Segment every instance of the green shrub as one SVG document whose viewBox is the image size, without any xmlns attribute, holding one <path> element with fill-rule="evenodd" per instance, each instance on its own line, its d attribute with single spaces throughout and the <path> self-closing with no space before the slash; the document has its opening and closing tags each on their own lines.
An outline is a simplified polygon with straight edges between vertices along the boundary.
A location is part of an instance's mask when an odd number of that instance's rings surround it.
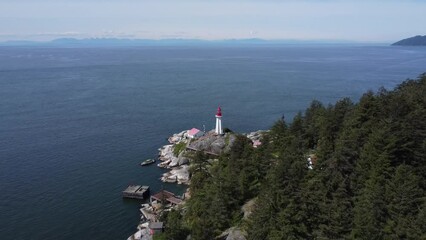
<svg viewBox="0 0 426 240">
<path fill-rule="evenodd" d="M 186 143 L 185 142 L 181 142 L 177 144 L 176 144 L 174 148 L 173 152 L 176 157 L 183 151 L 184 151 L 186 147 Z"/>
<path fill-rule="evenodd" d="M 230 129 L 225 127 L 223 130 L 224 133 L 232 133 L 234 132 Z"/>
</svg>

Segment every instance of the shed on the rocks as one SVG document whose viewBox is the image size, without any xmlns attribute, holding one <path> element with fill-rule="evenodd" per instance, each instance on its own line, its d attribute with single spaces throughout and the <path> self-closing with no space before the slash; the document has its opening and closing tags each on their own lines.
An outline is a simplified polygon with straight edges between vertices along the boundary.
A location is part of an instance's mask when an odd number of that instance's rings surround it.
<svg viewBox="0 0 426 240">
<path fill-rule="evenodd" d="M 196 128 L 192 128 L 192 129 L 188 131 L 187 135 L 188 137 L 194 139 L 192 138 L 197 138 L 203 136 L 204 134 L 204 132 Z"/>
<path fill-rule="evenodd" d="M 151 229 L 154 233 L 155 235 L 155 233 L 164 232 L 164 226 L 163 222 L 149 222 L 149 226 L 148 224 L 149 229 Z"/>
</svg>

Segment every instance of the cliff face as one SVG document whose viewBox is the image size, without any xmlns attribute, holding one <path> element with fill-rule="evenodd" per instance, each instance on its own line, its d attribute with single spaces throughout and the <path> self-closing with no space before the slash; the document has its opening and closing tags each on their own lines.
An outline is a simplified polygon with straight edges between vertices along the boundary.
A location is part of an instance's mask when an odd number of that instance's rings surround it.
<svg viewBox="0 0 426 240">
<path fill-rule="evenodd" d="M 394 46 L 426 46 L 426 35 L 424 36 L 418 35 L 413 37 L 401 40 L 392 44 Z"/>
</svg>

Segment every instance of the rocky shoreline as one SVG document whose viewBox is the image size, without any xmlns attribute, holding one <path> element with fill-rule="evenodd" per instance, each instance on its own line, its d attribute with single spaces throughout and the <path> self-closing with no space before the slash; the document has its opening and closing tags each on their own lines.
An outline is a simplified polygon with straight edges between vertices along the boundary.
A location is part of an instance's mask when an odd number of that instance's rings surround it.
<svg viewBox="0 0 426 240">
<path fill-rule="evenodd" d="M 174 134 L 168 138 L 169 144 L 165 145 L 158 149 L 159 153 L 158 158 L 161 162 L 156 166 L 170 170 L 161 176 L 161 181 L 168 183 L 172 183 L 190 185 L 190 168 L 192 155 L 197 151 L 202 151 L 211 156 L 213 161 L 222 153 L 230 150 L 236 138 L 235 134 L 231 132 L 220 135 L 215 134 L 214 130 L 207 132 L 202 137 L 192 138 L 188 134 L 189 130 L 185 130 Z M 149 227 L 151 222 L 156 222 L 161 212 L 155 211 L 159 202 L 152 202 L 149 204 L 142 204 L 141 213 L 142 213 L 141 222 L 138 226 L 138 231 L 127 239 L 129 240 L 146 239 L 152 239 L 153 232 Z M 261 144 L 260 140 L 262 136 L 266 131 L 261 130 L 243 135 L 252 141 L 254 148 Z M 184 204 L 186 199 L 190 197 L 189 190 L 184 194 L 182 204 L 165 206 L 166 211 Z"/>
<path fill-rule="evenodd" d="M 161 162 L 156 166 L 164 168 L 170 169 L 172 170 L 162 175 L 161 181 L 169 183 L 185 184 L 189 184 L 189 165 L 190 159 L 185 155 L 186 147 L 190 141 L 187 135 L 187 131 L 182 131 L 182 132 L 175 134 L 168 138 L 169 144 L 159 148 L 159 154 L 158 158 Z M 180 145 L 183 149 L 176 155 L 177 151 L 175 149 L 177 145 Z"/>
<path fill-rule="evenodd" d="M 206 132 L 204 136 L 197 138 L 192 138 L 188 137 L 188 131 L 182 131 L 182 132 L 175 134 L 168 138 L 170 144 L 162 146 L 159 150 L 159 160 L 162 162 L 156 165 L 163 168 L 172 169 L 168 172 L 163 174 L 161 180 L 168 183 L 189 184 L 190 178 L 189 168 L 191 156 L 195 151 L 202 151 L 210 154 L 213 158 L 219 156 L 221 152 L 228 150 L 235 139 L 234 134 L 229 133 L 222 135 L 216 135 L 214 131 Z"/>
</svg>

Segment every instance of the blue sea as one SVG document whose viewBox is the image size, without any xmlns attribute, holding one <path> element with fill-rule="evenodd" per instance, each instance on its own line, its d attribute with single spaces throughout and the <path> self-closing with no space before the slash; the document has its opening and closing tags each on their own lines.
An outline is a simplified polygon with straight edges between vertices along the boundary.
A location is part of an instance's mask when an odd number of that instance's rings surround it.
<svg viewBox="0 0 426 240">
<path fill-rule="evenodd" d="M 121 192 L 129 183 L 150 185 L 153 193 L 163 188 L 179 193 L 185 191 L 183 186 L 160 183 L 159 178 L 163 170 L 153 165 L 143 168 L 138 165 L 143 160 L 157 156 L 159 147 L 167 143 L 166 138 L 172 134 L 192 127 L 212 129 L 215 123 L 214 115 L 218 104 L 222 107 L 224 126 L 241 133 L 268 128 L 284 114 L 289 121 L 299 111 L 303 111 L 314 98 L 328 104 L 348 96 L 356 102 L 366 90 L 376 90 L 381 86 L 390 89 L 408 78 L 414 78 L 426 71 L 426 48 L 356 45 L 286 45 L 282 46 L 238 46 L 99 48 L 24 48 L 0 47 L 0 240 L 17 239 L 125 239 L 135 231 L 139 220 L 139 201 L 122 199 Z"/>
</svg>

